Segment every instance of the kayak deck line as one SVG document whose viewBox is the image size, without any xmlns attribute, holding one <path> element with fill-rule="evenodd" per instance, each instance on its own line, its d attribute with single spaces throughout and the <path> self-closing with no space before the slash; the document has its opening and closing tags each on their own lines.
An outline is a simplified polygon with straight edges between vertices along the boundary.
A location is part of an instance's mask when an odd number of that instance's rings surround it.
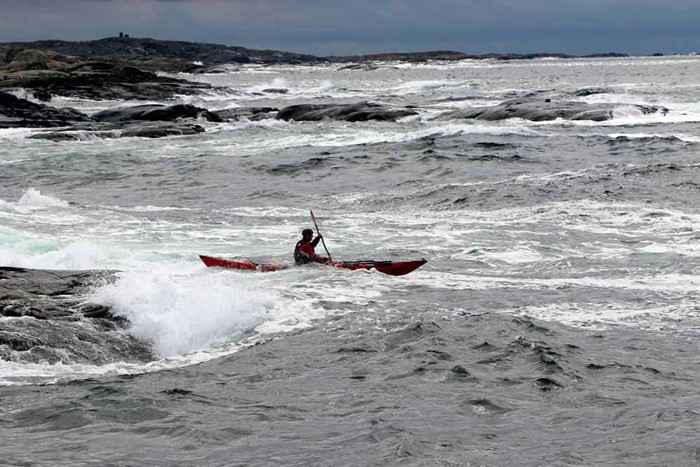
<svg viewBox="0 0 700 467">
<path fill-rule="evenodd" d="M 399 276 L 407 274 L 427 263 L 426 259 L 421 260 L 403 261 L 384 261 L 366 260 L 344 261 L 328 263 L 321 263 L 327 266 L 351 270 L 369 270 L 373 269 L 385 274 L 395 276 Z M 204 255 L 198 255 L 207 267 L 220 267 L 232 269 L 263 272 L 271 272 L 283 270 L 295 267 L 293 264 L 281 263 L 255 263 L 251 261 L 243 259 L 237 260 L 212 257 Z"/>
</svg>

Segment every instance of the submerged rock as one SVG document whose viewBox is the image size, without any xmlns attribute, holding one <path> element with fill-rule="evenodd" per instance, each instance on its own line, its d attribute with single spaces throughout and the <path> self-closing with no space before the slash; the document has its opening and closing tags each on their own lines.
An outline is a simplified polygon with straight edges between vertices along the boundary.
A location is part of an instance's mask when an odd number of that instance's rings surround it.
<svg viewBox="0 0 700 467">
<path fill-rule="evenodd" d="M 317 121 L 325 119 L 348 121 L 352 122 L 373 120 L 388 121 L 395 121 L 400 118 L 408 116 L 417 115 L 416 111 L 406 108 L 393 108 L 376 103 L 364 102 L 353 104 L 303 104 L 286 107 L 279 111 L 275 118 L 283 120 L 310 121 Z"/>
<path fill-rule="evenodd" d="M 511 118 L 520 118 L 532 121 L 548 121 L 560 118 L 567 120 L 579 120 L 606 121 L 613 118 L 613 110 L 621 105 L 619 104 L 606 103 L 602 104 L 589 104 L 584 102 L 564 101 L 553 101 L 549 99 L 537 99 L 526 98 L 510 100 L 495 106 L 468 108 L 445 112 L 436 118 L 440 120 L 457 119 L 471 119 L 493 121 L 503 120 Z M 669 110 L 660 106 L 650 106 L 632 105 L 644 114 L 659 112 L 664 114 Z"/>
</svg>

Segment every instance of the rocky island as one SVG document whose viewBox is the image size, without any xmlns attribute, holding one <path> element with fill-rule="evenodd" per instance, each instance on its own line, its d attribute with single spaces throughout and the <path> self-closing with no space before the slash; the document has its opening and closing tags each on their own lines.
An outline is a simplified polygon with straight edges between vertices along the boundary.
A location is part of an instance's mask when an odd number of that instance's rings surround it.
<svg viewBox="0 0 700 467">
<path fill-rule="evenodd" d="M 247 64 L 270 65 L 283 64 L 314 65 L 332 62 L 346 65 L 339 69 L 375 70 L 371 62 L 485 59 L 508 60 L 543 58 L 572 58 L 568 55 L 554 53 L 473 55 L 451 51 L 379 54 L 337 57 L 323 57 L 272 50 L 258 50 L 214 44 L 134 38 L 121 34 L 117 37 L 77 42 L 51 40 L 0 44 L 0 128 L 55 128 L 52 132 L 34 133 L 31 138 L 59 141 L 91 137 L 110 138 L 129 136 L 154 137 L 197 134 L 206 130 L 194 120 L 214 122 L 276 118 L 283 120 L 314 121 L 329 119 L 354 122 L 373 120 L 394 121 L 402 117 L 419 115 L 414 106 L 392 108 L 379 103 L 363 102 L 332 104 L 297 104 L 285 107 L 237 108 L 213 112 L 177 101 L 178 96 L 198 95 L 212 89 L 211 85 L 184 79 L 174 73 L 218 72 L 225 64 Z M 524 100 L 507 102 L 496 108 L 474 108 L 445 112 L 438 118 L 495 120 L 518 117 L 534 120 L 548 120 L 556 118 L 602 120 L 611 118 L 611 105 L 593 107 L 580 103 Z M 124 101 L 172 101 L 173 105 L 159 104 L 114 109 L 92 116 L 74 109 L 53 107 L 49 102 L 56 96 L 74 99 Z M 286 95 L 287 89 L 270 88 L 262 92 L 272 95 Z M 619 57 L 627 55 L 610 53 L 588 57 Z M 644 112 L 658 111 L 651 107 Z"/>
</svg>

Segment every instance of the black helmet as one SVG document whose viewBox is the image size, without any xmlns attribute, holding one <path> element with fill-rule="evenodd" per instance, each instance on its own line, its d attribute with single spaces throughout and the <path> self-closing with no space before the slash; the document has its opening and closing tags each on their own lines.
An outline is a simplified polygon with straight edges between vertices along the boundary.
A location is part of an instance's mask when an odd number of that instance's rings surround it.
<svg viewBox="0 0 700 467">
<path fill-rule="evenodd" d="M 302 236 L 311 235 L 313 235 L 313 230 L 311 229 L 307 228 L 302 230 Z"/>
</svg>

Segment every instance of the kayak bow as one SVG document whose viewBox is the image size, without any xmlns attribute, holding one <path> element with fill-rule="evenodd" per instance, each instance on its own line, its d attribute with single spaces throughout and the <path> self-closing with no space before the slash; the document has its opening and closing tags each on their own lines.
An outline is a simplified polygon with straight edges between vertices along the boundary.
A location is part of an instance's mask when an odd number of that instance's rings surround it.
<svg viewBox="0 0 700 467">
<path fill-rule="evenodd" d="M 347 261 L 328 263 L 322 263 L 325 265 L 343 269 L 354 270 L 368 270 L 375 269 L 382 273 L 394 276 L 399 276 L 407 274 L 411 272 L 425 264 L 428 260 L 422 259 L 421 260 L 396 262 L 392 261 L 375 261 L 371 260 L 351 261 Z M 264 272 L 272 272 L 291 268 L 294 265 L 283 263 L 256 263 L 246 260 L 233 260 L 200 255 L 200 258 L 207 267 L 220 267 L 241 270 Z"/>
</svg>

